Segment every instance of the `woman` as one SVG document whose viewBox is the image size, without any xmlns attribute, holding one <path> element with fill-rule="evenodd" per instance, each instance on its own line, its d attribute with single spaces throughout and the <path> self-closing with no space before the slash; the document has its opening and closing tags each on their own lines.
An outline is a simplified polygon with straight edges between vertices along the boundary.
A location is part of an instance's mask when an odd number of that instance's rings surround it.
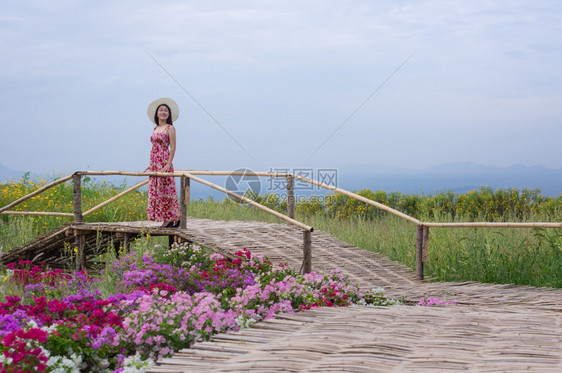
<svg viewBox="0 0 562 373">
<path fill-rule="evenodd" d="M 150 166 L 144 171 L 157 172 L 174 172 L 174 168 L 172 163 L 176 149 L 176 133 L 173 123 L 177 118 L 179 114 L 178 106 L 172 99 L 166 98 L 160 98 L 151 103 L 148 108 L 148 115 L 151 120 L 156 126 L 153 131 L 151 138 L 152 148 L 150 155 Z M 149 220 L 163 222 L 162 227 L 175 228 L 179 227 L 180 215 L 176 191 L 175 180 L 173 177 L 149 177 L 148 204 L 147 212 Z"/>
</svg>

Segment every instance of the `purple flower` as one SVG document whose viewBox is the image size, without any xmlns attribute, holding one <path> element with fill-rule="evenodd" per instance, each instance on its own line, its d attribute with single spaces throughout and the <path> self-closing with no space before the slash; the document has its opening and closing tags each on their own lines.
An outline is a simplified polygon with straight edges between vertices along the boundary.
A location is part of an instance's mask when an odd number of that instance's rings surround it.
<svg viewBox="0 0 562 373">
<path fill-rule="evenodd" d="M 19 309 L 11 314 L 7 314 L 0 317 L 0 338 L 22 328 L 26 325 L 28 317 L 23 309 Z"/>
<path fill-rule="evenodd" d="M 114 328 L 108 326 L 103 328 L 99 335 L 93 339 L 91 345 L 93 349 L 97 349 L 101 348 L 105 344 L 113 346 L 119 346 L 119 337 Z"/>
<path fill-rule="evenodd" d="M 80 289 L 77 294 L 70 295 L 66 297 L 61 299 L 64 302 L 68 304 L 76 304 L 81 303 L 87 301 L 93 301 L 101 299 L 101 293 L 99 289 L 95 289 L 92 291 L 85 289 Z"/>
<path fill-rule="evenodd" d="M 39 296 L 44 294 L 45 288 L 45 284 L 41 283 L 38 283 L 34 284 L 29 284 L 24 287 L 24 293 L 23 297 L 26 298 L 34 296 Z"/>
<path fill-rule="evenodd" d="M 156 279 L 152 270 L 133 270 L 129 271 L 125 271 L 123 274 L 123 282 L 128 285 L 134 286 L 144 286 L 151 285 Z"/>
</svg>

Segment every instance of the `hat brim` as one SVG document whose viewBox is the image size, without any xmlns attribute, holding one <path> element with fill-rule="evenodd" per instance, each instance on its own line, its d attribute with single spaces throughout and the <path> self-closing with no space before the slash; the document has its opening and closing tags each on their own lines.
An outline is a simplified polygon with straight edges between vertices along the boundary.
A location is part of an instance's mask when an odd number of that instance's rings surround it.
<svg viewBox="0 0 562 373">
<path fill-rule="evenodd" d="M 178 106 L 175 101 L 169 98 L 159 98 L 151 103 L 148 107 L 147 112 L 149 119 L 155 124 L 159 124 L 154 121 L 155 114 L 157 109 L 160 105 L 165 104 L 170 108 L 172 117 L 172 122 L 176 121 L 179 115 L 179 110 Z"/>
</svg>

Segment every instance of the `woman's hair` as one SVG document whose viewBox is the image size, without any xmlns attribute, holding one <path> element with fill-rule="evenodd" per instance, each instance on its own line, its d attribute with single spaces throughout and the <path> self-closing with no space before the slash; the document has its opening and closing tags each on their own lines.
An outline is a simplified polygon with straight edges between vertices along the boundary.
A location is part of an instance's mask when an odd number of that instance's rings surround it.
<svg viewBox="0 0 562 373">
<path fill-rule="evenodd" d="M 158 115 L 158 110 L 161 106 L 165 106 L 168 110 L 169 111 L 169 115 L 166 121 L 167 124 L 173 125 L 172 118 L 172 112 L 168 105 L 166 104 L 160 104 L 156 109 L 154 116 L 154 122 L 157 126 L 159 123 Z"/>
</svg>

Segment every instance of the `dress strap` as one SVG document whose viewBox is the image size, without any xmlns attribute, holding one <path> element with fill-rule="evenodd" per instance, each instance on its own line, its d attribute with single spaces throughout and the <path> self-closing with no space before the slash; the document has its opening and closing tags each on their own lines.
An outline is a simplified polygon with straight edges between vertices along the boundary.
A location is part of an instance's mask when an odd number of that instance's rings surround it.
<svg viewBox="0 0 562 373">
<path fill-rule="evenodd" d="M 167 125 L 165 129 L 161 132 L 157 132 L 155 131 L 158 126 L 155 127 L 153 131 L 153 133 L 158 134 L 163 134 L 167 133 L 169 129 L 171 126 L 172 125 Z"/>
</svg>

